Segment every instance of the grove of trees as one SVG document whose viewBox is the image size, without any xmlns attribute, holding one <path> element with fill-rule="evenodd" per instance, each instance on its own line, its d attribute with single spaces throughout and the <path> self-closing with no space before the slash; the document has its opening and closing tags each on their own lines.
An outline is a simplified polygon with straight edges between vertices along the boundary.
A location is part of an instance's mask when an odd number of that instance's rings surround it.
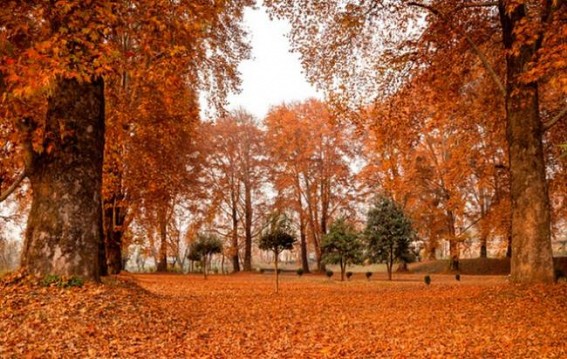
<svg viewBox="0 0 567 359">
<path fill-rule="evenodd" d="M 341 247 L 328 244 L 333 236 L 349 243 L 351 232 L 364 228 L 365 216 L 377 193 L 387 196 L 376 204 L 392 207 L 396 238 L 377 234 L 381 228 L 368 224 L 366 233 L 376 260 L 387 260 L 390 276 L 394 259 L 399 258 L 408 237 L 422 242 L 425 258 L 436 259 L 447 242 L 451 269 L 457 271 L 462 255 L 487 257 L 496 246 L 511 259 L 512 280 L 520 283 L 553 281 L 552 240 L 566 233 L 566 160 L 560 145 L 567 143 L 567 44 L 567 6 L 564 1 L 364 1 L 266 0 L 262 2 L 274 16 L 291 21 L 291 44 L 301 57 L 308 79 L 324 91 L 327 100 L 308 100 L 274 106 L 264 119 L 256 119 L 244 109 L 224 111 L 226 96 L 240 87 L 238 64 L 251 55 L 242 13 L 255 2 L 145 1 L 82 1 L 9 2 L 0 8 L 0 225 L 5 222 L 4 209 L 16 207 L 19 213 L 28 213 L 20 266 L 30 274 L 76 276 L 94 280 L 123 269 L 130 252 L 153 260 L 158 271 L 182 268 L 199 233 L 208 233 L 225 243 L 219 255 L 230 262 L 233 271 L 253 271 L 256 248 L 277 248 L 257 241 L 268 238 L 269 213 L 284 213 L 290 224 L 285 233 L 298 233 L 297 251 L 303 271 L 325 270 L 325 262 L 340 262 L 342 277 L 347 263 L 358 263 L 358 254 L 346 257 Z M 202 118 L 199 98 L 206 93 L 218 116 L 212 120 Z"/>
</svg>

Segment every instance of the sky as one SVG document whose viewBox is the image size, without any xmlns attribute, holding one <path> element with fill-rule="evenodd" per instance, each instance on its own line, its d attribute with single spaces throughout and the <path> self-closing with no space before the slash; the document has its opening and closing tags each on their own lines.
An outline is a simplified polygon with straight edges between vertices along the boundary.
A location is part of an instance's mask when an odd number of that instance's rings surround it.
<svg viewBox="0 0 567 359">
<path fill-rule="evenodd" d="M 312 97 L 322 98 L 321 94 L 316 91 L 306 80 L 297 54 L 290 53 L 289 41 L 285 36 L 290 29 L 289 23 L 279 20 L 270 20 L 265 10 L 261 7 L 257 9 L 247 9 L 245 15 L 245 22 L 251 35 L 252 59 L 243 62 L 239 68 L 242 75 L 242 89 L 241 93 L 229 96 L 229 109 L 235 109 L 241 107 L 260 119 L 264 118 L 270 107 L 286 102 L 306 99 Z"/>
</svg>

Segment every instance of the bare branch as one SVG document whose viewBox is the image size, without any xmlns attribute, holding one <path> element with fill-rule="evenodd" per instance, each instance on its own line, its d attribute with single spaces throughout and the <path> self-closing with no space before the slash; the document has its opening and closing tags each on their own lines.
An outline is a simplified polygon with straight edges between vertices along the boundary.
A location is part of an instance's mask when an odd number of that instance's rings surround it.
<svg viewBox="0 0 567 359">
<path fill-rule="evenodd" d="M 23 180 L 27 177 L 27 173 L 24 169 L 21 173 L 15 180 L 10 187 L 7 188 L 4 192 L 0 193 L 0 203 L 7 199 L 19 186 Z"/>
<path fill-rule="evenodd" d="M 502 95 L 504 98 L 506 95 L 506 90 L 501 80 L 492 66 L 489 62 L 485 55 L 476 45 L 470 36 L 465 32 L 463 32 L 464 37 L 481 61 L 483 65 L 490 75 L 495 84 L 496 84 Z M 447 17 L 438 10 L 433 7 L 428 5 L 415 2 L 409 2 L 408 5 L 413 6 L 419 7 L 427 10 L 439 17 L 445 23 L 449 24 Z M 490 5 L 484 5 L 487 6 L 493 6 L 492 3 L 485 3 Z M 467 7 L 471 7 L 472 3 Z"/>
<path fill-rule="evenodd" d="M 564 107 L 564 108 L 551 119 L 543 124 L 543 128 L 545 132 L 546 131 L 548 130 L 557 123 L 564 118 L 567 114 L 567 106 Z"/>
</svg>

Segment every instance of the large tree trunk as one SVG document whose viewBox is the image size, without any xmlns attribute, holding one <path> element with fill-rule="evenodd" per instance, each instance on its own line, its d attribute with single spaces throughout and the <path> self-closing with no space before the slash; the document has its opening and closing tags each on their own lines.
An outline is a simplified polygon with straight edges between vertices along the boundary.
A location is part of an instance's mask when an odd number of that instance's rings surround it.
<svg viewBox="0 0 567 359">
<path fill-rule="evenodd" d="M 53 274 L 68 276 L 80 276 L 88 279 L 99 280 L 99 249 L 103 239 L 102 232 L 102 214 L 101 191 L 104 142 L 104 84 L 101 78 L 88 82 L 80 83 L 73 79 L 64 79 L 58 78 L 48 101 L 44 149 L 41 154 L 33 154 L 33 160 L 28 164 L 31 187 L 33 192 L 31 210 L 29 215 L 21 264 L 30 274 L 39 275 Z"/>
<path fill-rule="evenodd" d="M 252 214 L 253 216 L 252 203 L 251 188 L 248 177 L 244 183 L 245 187 L 245 248 L 243 268 L 244 271 L 252 271 Z"/>
<path fill-rule="evenodd" d="M 511 276 L 513 281 L 525 283 L 534 282 L 553 282 L 553 267 L 550 237 L 550 209 L 542 142 L 543 128 L 539 116 L 538 89 L 537 83 L 525 83 L 520 77 L 536 57 L 539 40 L 531 44 L 519 44 L 514 32 L 527 17 L 525 5 L 518 5 L 514 9 L 506 8 L 507 1 L 500 1 L 500 16 L 502 25 L 504 45 L 507 50 L 506 60 L 507 66 L 506 106 L 507 126 L 507 138 L 509 147 L 511 187 L 512 227 L 512 245 Z"/>
</svg>

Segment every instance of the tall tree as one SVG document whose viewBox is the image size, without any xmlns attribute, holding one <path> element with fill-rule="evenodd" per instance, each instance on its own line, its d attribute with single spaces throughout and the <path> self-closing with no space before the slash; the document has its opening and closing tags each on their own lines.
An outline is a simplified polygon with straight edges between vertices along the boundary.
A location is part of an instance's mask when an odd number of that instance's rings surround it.
<svg viewBox="0 0 567 359">
<path fill-rule="evenodd" d="M 218 210 L 227 212 L 231 224 L 229 233 L 231 244 L 230 248 L 233 268 L 234 271 L 240 271 L 240 230 L 244 232 L 244 243 L 243 269 L 249 272 L 252 268 L 252 241 L 254 234 L 254 224 L 258 216 L 254 211 L 257 204 L 263 176 L 263 133 L 260 129 L 251 115 L 242 110 L 238 110 L 204 126 L 205 138 L 207 145 L 208 184 L 212 189 L 213 197 L 218 198 L 216 205 Z"/>
<path fill-rule="evenodd" d="M 377 93 L 395 93 L 407 78 L 398 74 L 412 75 L 427 70 L 433 59 L 430 55 L 453 49 L 475 54 L 500 93 L 506 110 L 507 142 L 509 148 L 512 220 L 512 279 L 518 282 L 551 282 L 553 278 L 550 237 L 550 210 L 542 142 L 544 129 L 564 119 L 566 111 L 560 107 L 554 117 L 544 124 L 541 120 L 538 87 L 543 78 L 564 72 L 566 63 L 557 59 L 566 57 L 567 49 L 559 40 L 561 32 L 567 26 L 564 20 L 567 7 L 563 1 L 501 1 L 482 3 L 470 3 L 456 0 L 427 2 L 413 1 L 392 2 L 384 1 L 354 1 L 323 3 L 311 0 L 296 1 L 268 0 L 268 4 L 276 14 L 292 18 L 294 25 L 291 37 L 297 50 L 301 53 L 308 76 L 312 81 L 334 93 L 333 97 L 343 99 L 339 104 L 352 103 L 352 98 L 375 97 Z M 491 47 L 492 51 L 504 50 L 506 80 L 502 81 L 497 66 L 492 65 L 480 44 L 498 43 L 492 40 L 500 41 L 501 46 Z M 427 46 L 432 38 L 446 39 L 439 47 Z M 567 87 L 561 84 L 560 90 L 565 97 Z"/>
<path fill-rule="evenodd" d="M 99 276 L 99 249 L 102 242 L 102 214 L 101 191 L 105 119 L 104 76 L 111 75 L 125 58 L 114 41 L 109 41 L 109 37 L 124 31 L 131 14 L 136 14 L 138 23 L 146 25 L 137 29 L 138 33 L 159 47 L 144 47 L 153 62 L 185 64 L 193 69 L 194 91 L 208 87 L 220 104 L 228 92 L 238 85 L 236 66 L 248 53 L 241 24 L 243 7 L 251 5 L 250 1 L 220 5 L 210 3 L 145 1 L 133 6 L 127 1 L 109 1 L 91 2 L 11 2 L 0 8 L 0 18 L 3 25 L 0 31 L 2 60 L 0 71 L 5 82 L 2 101 L 11 108 L 28 98 L 38 99 L 47 109 L 45 116 L 34 117 L 24 108 L 1 122 L 13 120 L 22 124 L 22 132 L 18 140 L 25 163 L 24 175 L 29 177 L 33 196 L 21 265 L 33 274 L 78 275 L 97 280 Z M 194 39 L 191 48 L 178 43 L 170 37 L 162 37 L 162 31 Z"/>
<path fill-rule="evenodd" d="M 278 106 L 272 109 L 265 120 L 267 131 L 266 139 L 271 166 L 271 175 L 281 203 L 282 197 L 287 196 L 285 203 L 289 204 L 299 217 L 299 221 L 303 266 L 307 261 L 305 238 L 309 235 L 317 259 L 318 269 L 323 270 L 321 243 L 330 222 L 339 211 L 347 211 L 351 209 L 352 191 L 354 182 L 348 162 L 353 156 L 354 151 L 347 139 L 349 135 L 348 130 L 334 123 L 326 104 L 316 100 L 309 100 L 302 103 Z"/>
</svg>

